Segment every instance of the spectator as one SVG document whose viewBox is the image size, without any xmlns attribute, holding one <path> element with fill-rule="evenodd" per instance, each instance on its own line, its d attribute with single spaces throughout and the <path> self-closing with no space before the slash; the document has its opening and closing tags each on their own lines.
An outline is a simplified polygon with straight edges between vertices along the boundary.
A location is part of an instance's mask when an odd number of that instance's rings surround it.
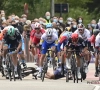
<svg viewBox="0 0 100 90">
<path fill-rule="evenodd" d="M 77 18 L 77 24 L 78 24 L 82 23 L 83 25 L 83 18 L 81 16 Z"/>
</svg>

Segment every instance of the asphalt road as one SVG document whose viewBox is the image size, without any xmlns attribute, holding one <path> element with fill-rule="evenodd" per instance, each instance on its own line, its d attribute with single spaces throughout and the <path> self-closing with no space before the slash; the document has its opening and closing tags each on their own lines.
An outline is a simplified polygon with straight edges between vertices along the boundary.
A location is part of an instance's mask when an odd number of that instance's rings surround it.
<svg viewBox="0 0 100 90">
<path fill-rule="evenodd" d="M 26 77 L 21 81 L 20 80 L 12 81 L 7 80 L 3 77 L 0 75 L 0 90 L 100 90 L 100 84 L 87 84 L 87 82 L 92 82 L 96 83 L 95 82 L 99 83 L 98 78 L 94 77 L 94 64 L 90 64 L 89 67 L 89 71 L 87 75 L 87 79 L 82 82 L 80 80 L 79 83 L 73 83 L 73 82 L 71 79 L 70 81 L 66 83 L 65 78 L 62 78 L 58 80 L 54 80 L 46 79 L 45 80 L 43 83 L 40 79 L 34 80 L 36 79 L 33 79 L 32 75 L 30 75 Z M 34 66 L 34 64 L 32 63 L 27 63 L 28 66 Z M 52 72 L 52 69 L 50 69 L 48 70 Z"/>
</svg>

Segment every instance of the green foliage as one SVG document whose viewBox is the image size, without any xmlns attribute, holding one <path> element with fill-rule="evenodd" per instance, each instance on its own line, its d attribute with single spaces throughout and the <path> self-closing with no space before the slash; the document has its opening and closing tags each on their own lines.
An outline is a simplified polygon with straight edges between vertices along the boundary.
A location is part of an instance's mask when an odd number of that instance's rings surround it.
<svg viewBox="0 0 100 90">
<path fill-rule="evenodd" d="M 73 9 L 75 8 L 70 8 L 70 13 L 69 11 L 68 16 L 73 18 L 76 19 L 80 16 L 83 17 L 84 23 L 85 24 L 91 23 L 90 22 L 92 18 L 91 14 L 89 14 L 87 9 L 82 9 L 84 8 L 76 7 L 78 8 Z"/>
<path fill-rule="evenodd" d="M 29 7 L 29 11 L 28 18 L 31 19 L 42 17 L 44 17 L 46 11 L 50 11 L 51 6 L 50 4 L 51 0 L 0 0 L 0 8 L 5 10 L 7 15 L 11 15 L 10 14 L 14 13 L 20 16 L 24 13 L 24 4 L 27 3 Z M 82 16 L 84 20 L 85 25 L 86 24 L 90 22 L 92 18 L 95 18 L 97 20 L 99 19 L 100 13 L 100 4 L 99 6 L 100 0 L 54 0 L 56 4 L 57 3 L 69 3 L 69 13 L 63 14 L 62 14 L 65 20 L 66 20 L 66 18 L 70 16 L 70 17 L 77 18 L 78 16 Z M 54 14 L 58 16 L 60 15 L 58 14 Z"/>
</svg>

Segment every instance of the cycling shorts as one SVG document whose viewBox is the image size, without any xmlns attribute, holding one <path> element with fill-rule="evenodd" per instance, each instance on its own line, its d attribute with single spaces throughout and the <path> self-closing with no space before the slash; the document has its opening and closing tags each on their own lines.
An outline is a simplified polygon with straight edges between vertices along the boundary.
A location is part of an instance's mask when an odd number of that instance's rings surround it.
<svg viewBox="0 0 100 90">
<path fill-rule="evenodd" d="M 60 41 L 57 46 L 57 52 L 59 52 L 64 49 L 64 47 L 66 44 L 66 42 L 63 42 L 61 45 Z"/>
<path fill-rule="evenodd" d="M 54 42 L 52 43 L 47 43 L 45 40 L 42 44 L 42 49 L 41 53 L 44 54 L 46 54 L 47 50 L 52 47 L 55 46 L 56 46 Z"/>
</svg>

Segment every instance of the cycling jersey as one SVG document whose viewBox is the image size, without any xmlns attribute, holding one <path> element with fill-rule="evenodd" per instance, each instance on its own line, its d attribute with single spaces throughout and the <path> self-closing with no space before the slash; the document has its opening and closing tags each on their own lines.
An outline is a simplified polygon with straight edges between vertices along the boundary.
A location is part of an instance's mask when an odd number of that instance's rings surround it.
<svg viewBox="0 0 100 90">
<path fill-rule="evenodd" d="M 95 35 L 92 35 L 88 40 L 90 41 L 93 46 L 95 43 L 95 37 L 96 39 Z"/>
<path fill-rule="evenodd" d="M 51 38 L 49 39 L 46 35 L 46 33 L 44 33 L 41 38 L 40 44 L 42 45 L 42 54 L 46 54 L 47 50 L 48 49 L 52 47 L 53 46 L 57 46 L 58 36 L 57 35 L 53 33 Z M 41 43 L 41 41 L 42 41 L 42 42 Z"/>
<path fill-rule="evenodd" d="M 60 36 L 59 41 L 58 39 L 58 44 L 57 48 L 58 52 L 62 49 L 61 48 L 62 43 L 64 47 L 67 43 L 69 38 L 69 34 L 68 33 L 70 32 L 67 31 L 65 32 L 63 32 Z"/>
<path fill-rule="evenodd" d="M 95 47 L 100 47 L 100 33 L 96 36 L 95 43 Z"/>
<path fill-rule="evenodd" d="M 9 46 L 9 48 L 17 48 L 19 44 L 21 41 L 21 35 L 20 34 L 16 29 L 15 34 L 14 36 L 9 36 L 7 33 L 4 35 L 3 42 Z M 11 49 L 14 51 L 16 49 Z"/>
<path fill-rule="evenodd" d="M 30 38 L 32 42 L 32 43 L 37 44 L 39 43 L 42 35 L 45 31 L 42 29 L 41 29 L 39 33 L 36 33 L 36 30 L 32 30 L 30 34 Z"/>
<path fill-rule="evenodd" d="M 53 79 L 58 79 L 64 77 L 62 74 L 62 67 L 58 67 L 54 72 L 54 73 L 55 78 Z"/>
<path fill-rule="evenodd" d="M 100 51 L 100 33 L 96 36 L 95 43 L 95 50 L 94 48 L 95 52 L 99 53 L 97 52 Z"/>
<path fill-rule="evenodd" d="M 86 44 L 85 44 L 83 39 L 80 37 L 79 36 L 77 43 L 75 44 L 73 43 L 71 38 L 69 38 L 68 43 L 66 45 L 67 47 L 73 50 L 80 51 L 78 52 L 75 53 L 78 55 L 80 54 L 78 53 L 82 51 L 81 50 L 85 48 L 86 46 Z"/>
<path fill-rule="evenodd" d="M 57 39 L 58 41 L 58 36 L 57 35 L 53 33 L 52 37 L 50 38 L 52 39 L 48 39 L 48 36 L 47 38 L 46 33 L 44 33 L 41 38 L 42 40 L 47 42 L 48 43 L 52 43 L 56 41 Z"/>
</svg>

